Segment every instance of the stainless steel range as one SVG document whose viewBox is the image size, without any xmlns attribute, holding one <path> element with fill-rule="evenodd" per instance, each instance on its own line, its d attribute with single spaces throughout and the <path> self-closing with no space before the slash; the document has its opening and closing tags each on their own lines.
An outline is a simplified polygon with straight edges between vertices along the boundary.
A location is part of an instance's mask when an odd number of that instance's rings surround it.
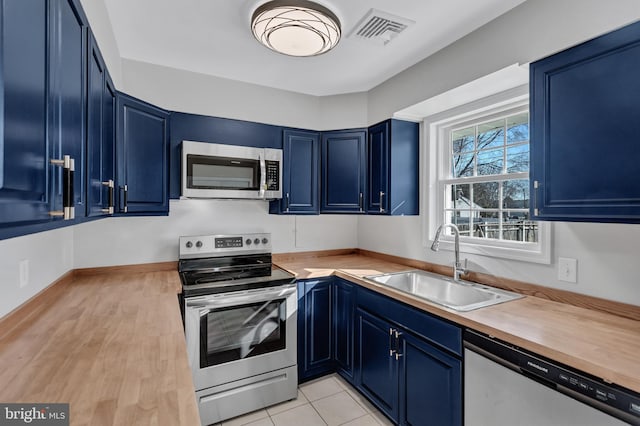
<svg viewBox="0 0 640 426">
<path fill-rule="evenodd" d="M 184 312 L 186 342 L 202 424 L 207 425 L 297 397 L 296 337 L 297 327 L 297 296 L 294 276 L 272 265 L 270 234 L 244 234 L 240 235 L 212 235 L 180 237 L 180 251 L 179 270 L 183 286 L 182 300 Z"/>
</svg>

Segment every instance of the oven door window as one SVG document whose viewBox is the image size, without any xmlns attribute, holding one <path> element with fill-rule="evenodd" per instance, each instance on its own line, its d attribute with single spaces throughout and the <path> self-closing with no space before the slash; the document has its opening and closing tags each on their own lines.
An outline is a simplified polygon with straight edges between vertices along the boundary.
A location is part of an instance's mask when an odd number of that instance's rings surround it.
<svg viewBox="0 0 640 426">
<path fill-rule="evenodd" d="M 286 299 L 281 299 L 211 310 L 200 317 L 200 367 L 203 368 L 252 357 L 284 349 L 286 345 Z"/>
<path fill-rule="evenodd" d="M 260 182 L 260 161 L 258 160 L 194 155 L 187 155 L 187 187 L 195 189 L 224 189 L 247 190 L 258 190 Z"/>
</svg>

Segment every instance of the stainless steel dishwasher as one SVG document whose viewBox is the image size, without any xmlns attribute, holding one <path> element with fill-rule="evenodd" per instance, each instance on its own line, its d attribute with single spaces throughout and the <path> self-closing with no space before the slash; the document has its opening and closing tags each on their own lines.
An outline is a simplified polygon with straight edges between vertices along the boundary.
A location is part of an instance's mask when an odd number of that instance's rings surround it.
<svg viewBox="0 0 640 426">
<path fill-rule="evenodd" d="M 640 426 L 640 394 L 602 381 L 585 373 L 554 362 L 520 348 L 474 331 L 466 330 L 464 337 L 464 386 L 465 426 L 472 426 L 602 426 L 632 424 Z"/>
</svg>

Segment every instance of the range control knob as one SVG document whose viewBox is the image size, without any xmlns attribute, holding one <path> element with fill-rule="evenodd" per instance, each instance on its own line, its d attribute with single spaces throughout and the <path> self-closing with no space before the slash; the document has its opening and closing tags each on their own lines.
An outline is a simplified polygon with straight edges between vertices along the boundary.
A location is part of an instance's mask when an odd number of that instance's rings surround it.
<svg viewBox="0 0 640 426">
<path fill-rule="evenodd" d="M 254 239 L 254 244 L 258 245 L 260 242 L 261 241 L 257 238 Z"/>
<path fill-rule="evenodd" d="M 252 244 L 252 240 L 250 239 L 246 239 L 245 244 L 248 246 Z"/>
<path fill-rule="evenodd" d="M 192 248 L 193 244 L 191 241 L 187 241 L 186 244 L 186 248 Z"/>
<path fill-rule="evenodd" d="M 270 241 L 266 238 L 263 238 L 262 240 L 262 244 L 266 244 Z"/>
<path fill-rule="evenodd" d="M 202 241 L 197 241 L 196 243 L 196 247 L 199 248 L 201 248 L 203 245 Z"/>
</svg>

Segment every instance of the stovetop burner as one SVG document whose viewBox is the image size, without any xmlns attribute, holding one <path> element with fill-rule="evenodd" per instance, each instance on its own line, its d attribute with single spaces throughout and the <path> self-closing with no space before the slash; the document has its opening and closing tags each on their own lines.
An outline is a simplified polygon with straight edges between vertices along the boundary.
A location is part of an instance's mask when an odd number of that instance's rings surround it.
<svg viewBox="0 0 640 426">
<path fill-rule="evenodd" d="M 245 234 L 241 235 L 224 235 L 180 237 L 180 258 L 178 267 L 183 287 L 183 296 L 188 297 L 193 296 L 249 290 L 286 284 L 294 281 L 295 277 L 287 272 L 273 266 L 270 248 L 270 234 Z"/>
</svg>

